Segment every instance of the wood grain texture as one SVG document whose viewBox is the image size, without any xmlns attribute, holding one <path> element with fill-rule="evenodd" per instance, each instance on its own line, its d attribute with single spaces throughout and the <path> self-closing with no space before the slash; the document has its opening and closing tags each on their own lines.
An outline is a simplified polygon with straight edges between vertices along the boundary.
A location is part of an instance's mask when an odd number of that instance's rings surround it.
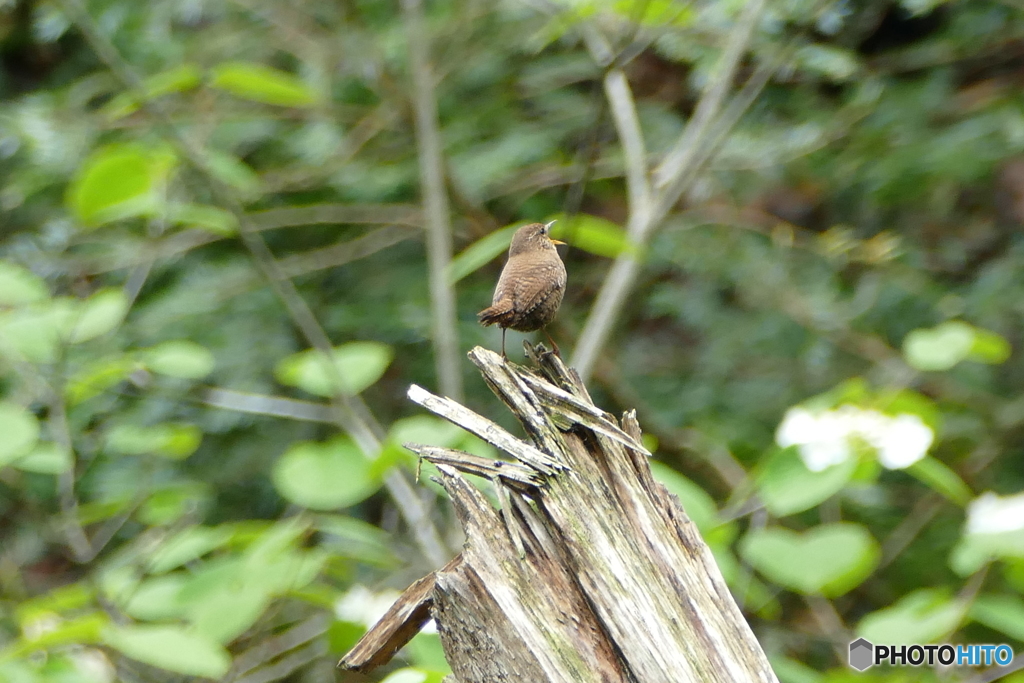
<svg viewBox="0 0 1024 683">
<path fill-rule="evenodd" d="M 533 369 L 517 366 L 480 347 L 469 353 L 487 383 L 517 417 L 527 437 L 523 440 L 457 404 L 415 387 L 410 390 L 411 399 L 487 440 L 509 456 L 510 461 L 490 460 L 435 446 L 408 445 L 423 458 L 435 464 L 467 537 L 461 561 L 435 573 L 430 605 L 454 676 L 459 683 L 480 683 L 496 681 L 638 683 L 778 683 L 763 652 L 730 593 L 709 550 L 679 504 L 651 475 L 636 415 L 629 412 L 619 420 L 594 406 L 578 376 L 555 355 L 527 344 L 527 354 L 539 367 Z M 488 477 L 499 490 L 499 511 L 462 474 Z M 341 663 L 351 667 L 350 653 Z"/>
</svg>

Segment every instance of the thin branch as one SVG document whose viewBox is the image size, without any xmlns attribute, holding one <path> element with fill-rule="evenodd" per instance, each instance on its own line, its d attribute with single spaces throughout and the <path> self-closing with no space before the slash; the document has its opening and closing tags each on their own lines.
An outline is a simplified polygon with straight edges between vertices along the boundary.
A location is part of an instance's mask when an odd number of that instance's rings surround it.
<svg viewBox="0 0 1024 683">
<path fill-rule="evenodd" d="M 647 244 L 655 228 L 690 185 L 716 149 L 718 145 L 705 145 L 704 136 L 717 119 L 726 93 L 734 80 L 741 56 L 745 53 L 764 8 L 765 0 L 749 0 L 727 40 L 727 44 L 715 72 L 715 78 L 698 103 L 693 119 L 683 132 L 672 153 L 655 175 L 652 201 L 641 211 L 631 208 L 626 230 L 635 245 L 641 248 Z M 619 255 L 608 274 L 581 333 L 570 363 L 578 370 L 583 381 L 587 381 L 633 286 L 640 268 L 636 250 L 626 250 Z M 719 128 L 719 134 L 724 136 L 728 129 Z M 746 110 L 745 105 L 739 114 Z"/>
<path fill-rule="evenodd" d="M 252 229 L 262 231 L 276 228 L 302 226 L 317 224 L 400 224 L 418 228 L 424 224 L 420 208 L 410 204 L 343 204 L 323 203 L 304 206 L 292 206 L 247 213 Z"/>
<path fill-rule="evenodd" d="M 630 215 L 648 211 L 651 205 L 651 194 L 647 174 L 647 153 L 634 101 L 627 78 L 621 68 L 616 67 L 609 70 L 604 79 L 604 88 L 623 151 L 626 170 L 626 178 Z"/>
<path fill-rule="evenodd" d="M 292 281 L 285 276 L 266 243 L 257 231 L 251 229 L 247 215 L 232 191 L 226 187 L 211 170 L 204 150 L 184 135 L 170 119 L 161 104 L 141 97 L 143 109 L 153 115 L 182 155 L 208 182 L 211 191 L 220 203 L 234 214 L 240 227 L 240 239 L 250 252 L 255 263 L 307 341 L 322 354 L 337 386 L 341 386 L 330 340 Z M 400 471 L 393 468 L 385 479 L 385 483 L 395 502 L 412 529 L 413 534 L 430 563 L 439 567 L 446 562 L 449 554 L 429 514 L 429 510 Z M 351 436 L 364 455 L 372 460 L 379 456 L 384 433 L 361 398 L 338 392 L 331 403 L 335 423 Z M 145 93 L 145 88 L 141 80 L 123 59 L 78 0 L 61 0 L 61 6 L 81 32 L 98 57 L 128 89 L 136 93 Z"/>
<path fill-rule="evenodd" d="M 714 122 L 731 87 L 740 62 L 747 49 L 765 4 L 765 0 L 748 0 L 738 21 L 728 38 L 725 48 L 709 79 L 708 86 L 697 105 L 691 119 L 673 148 L 654 173 L 654 185 L 656 189 L 663 190 L 671 185 L 693 161 L 696 154 L 704 143 L 704 137 Z"/>
<path fill-rule="evenodd" d="M 200 402 L 209 406 L 244 413 L 285 418 L 300 421 L 327 423 L 333 424 L 334 421 L 330 406 L 322 403 L 238 391 L 216 387 L 209 387 L 201 392 Z"/>
<path fill-rule="evenodd" d="M 681 169 L 681 173 L 672 185 L 659 194 L 658 205 L 655 209 L 655 213 L 663 217 L 689 188 L 702 170 L 709 164 L 723 146 L 728 135 L 759 95 L 777 70 L 792 54 L 797 47 L 794 40 L 790 45 L 780 50 L 771 58 L 762 62 L 721 114 L 715 117 L 715 125 L 710 128 L 707 141 L 691 164 Z"/>
<path fill-rule="evenodd" d="M 443 393 L 458 401 L 462 401 L 463 387 L 460 365 L 458 326 L 454 288 L 450 286 L 445 275 L 452 257 L 452 232 L 448 199 L 445 187 L 445 179 L 433 75 L 421 0 L 402 0 L 409 50 L 410 65 L 414 83 L 414 100 L 421 188 L 425 212 L 435 365 L 439 386 Z"/>
<path fill-rule="evenodd" d="M 881 560 L 875 571 L 877 572 L 886 567 L 904 551 L 917 536 L 934 518 L 944 506 L 945 502 L 941 495 L 931 492 L 919 499 L 912 509 L 882 543 L 881 548 Z"/>
<path fill-rule="evenodd" d="M 850 642 L 851 637 L 848 629 L 832 603 L 827 599 L 820 596 L 811 595 L 804 598 L 815 621 L 816 621 L 822 635 L 831 645 L 836 656 L 839 661 L 844 661 L 846 654 L 846 644 Z"/>
<path fill-rule="evenodd" d="M 252 647 L 242 652 L 235 658 L 231 673 L 224 679 L 227 683 L 241 677 L 246 680 L 260 672 L 264 673 L 268 670 L 261 668 L 282 655 L 320 637 L 328 629 L 328 621 L 321 613 L 302 621 L 278 635 L 261 641 Z"/>
<path fill-rule="evenodd" d="M 290 278 L 337 266 L 364 258 L 415 236 L 420 233 L 400 226 L 387 226 L 353 239 L 342 241 L 325 247 L 291 255 L 279 260 L 281 270 Z"/>
<path fill-rule="evenodd" d="M 59 474 L 57 478 L 58 496 L 62 515 L 61 528 L 74 559 L 78 562 L 87 562 L 92 556 L 92 546 L 78 519 L 78 504 L 74 489 L 76 460 L 69 427 L 62 383 L 58 383 L 52 390 L 50 405 L 50 424 L 52 431 L 52 437 L 57 445 L 71 460 L 71 465 L 68 470 Z"/>
</svg>

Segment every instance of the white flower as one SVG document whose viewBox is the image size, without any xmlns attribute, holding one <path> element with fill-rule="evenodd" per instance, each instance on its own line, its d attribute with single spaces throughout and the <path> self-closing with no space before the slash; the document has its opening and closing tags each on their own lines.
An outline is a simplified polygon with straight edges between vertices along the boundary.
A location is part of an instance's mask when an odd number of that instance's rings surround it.
<svg viewBox="0 0 1024 683">
<path fill-rule="evenodd" d="M 1024 492 L 1009 496 L 1001 497 L 992 492 L 986 492 L 977 498 L 968 505 L 967 512 L 966 533 L 971 534 L 993 534 L 1024 530 Z"/>
<path fill-rule="evenodd" d="M 923 458 L 934 439 L 933 431 L 916 415 L 904 414 L 892 417 L 875 410 L 862 409 L 852 405 L 844 405 L 834 410 L 815 413 L 803 407 L 795 407 L 788 410 L 776 433 L 776 442 L 782 447 L 797 446 L 801 458 L 809 470 L 817 472 L 847 461 L 852 455 L 851 440 L 856 439 L 877 450 L 880 463 L 888 469 L 902 469 Z"/>
<path fill-rule="evenodd" d="M 848 433 L 848 426 L 844 418 L 833 411 L 814 414 L 805 408 L 795 407 L 788 410 L 777 431 L 776 441 L 781 447 L 798 446 L 798 452 L 808 469 L 816 472 L 846 461 L 851 455 Z"/>
<path fill-rule="evenodd" d="M 793 407 L 787 411 L 776 433 L 776 441 L 779 446 L 784 448 L 805 443 L 815 439 L 820 430 L 818 416 L 803 407 Z"/>
<path fill-rule="evenodd" d="M 878 440 L 873 443 L 878 451 L 878 458 L 882 465 L 889 469 L 903 469 L 924 458 L 934 439 L 934 433 L 917 415 L 902 414 L 889 420 L 887 428 Z"/>
</svg>

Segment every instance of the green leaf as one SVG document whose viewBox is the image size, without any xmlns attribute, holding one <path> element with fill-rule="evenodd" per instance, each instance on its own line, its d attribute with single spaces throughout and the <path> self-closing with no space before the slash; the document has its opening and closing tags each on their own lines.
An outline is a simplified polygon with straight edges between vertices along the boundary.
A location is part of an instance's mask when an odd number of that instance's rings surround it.
<svg viewBox="0 0 1024 683">
<path fill-rule="evenodd" d="M 636 22 L 643 26 L 660 27 L 670 26 L 681 27 L 692 23 L 695 13 L 690 6 L 670 0 L 651 0 L 638 6 L 633 0 L 616 0 L 612 6 L 615 12 L 630 22 Z M 643 10 L 638 16 L 638 8 Z"/>
<path fill-rule="evenodd" d="M 125 613 L 136 619 L 148 621 L 169 620 L 181 617 L 185 610 L 180 597 L 181 591 L 187 580 L 187 576 L 182 573 L 174 573 L 145 579 L 129 596 L 126 603 L 121 606 Z"/>
<path fill-rule="evenodd" d="M 1017 595 L 1004 595 L 984 594 L 977 597 L 971 606 L 969 612 L 969 617 L 975 621 L 1019 641 L 1024 641 L 1024 601 Z"/>
<path fill-rule="evenodd" d="M 809 408 L 818 411 L 830 410 L 846 404 L 850 404 L 862 407 L 869 404 L 872 399 L 872 391 L 867 381 L 862 377 L 858 376 L 845 380 L 828 391 L 806 400 L 802 403 Z"/>
<path fill-rule="evenodd" d="M 1010 343 L 1002 336 L 994 332 L 978 328 L 974 328 L 975 335 L 973 344 L 968 355 L 969 360 L 990 364 L 1000 364 L 1004 362 L 1010 357 L 1012 350 Z"/>
<path fill-rule="evenodd" d="M 232 536 L 232 532 L 224 527 L 195 526 L 184 530 L 167 540 L 150 556 L 148 570 L 154 574 L 162 574 L 200 557 L 228 542 Z"/>
<path fill-rule="evenodd" d="M 144 97 L 140 99 L 135 93 L 123 93 L 114 98 L 100 110 L 103 114 L 113 121 L 133 113 L 138 110 L 141 105 L 141 100 L 150 100 L 170 93 L 181 92 L 195 88 L 201 83 L 202 75 L 201 69 L 193 64 L 183 64 L 146 78 L 143 83 Z"/>
<path fill-rule="evenodd" d="M 49 298 L 49 290 L 44 280 L 27 269 L 19 265 L 6 261 L 0 261 L 0 307 L 11 306 L 17 306 L 44 301 Z"/>
<path fill-rule="evenodd" d="M 315 517 L 316 528 L 325 537 L 321 544 L 331 551 L 333 555 L 357 560 L 361 562 L 387 567 L 395 561 L 396 557 L 391 547 L 387 533 L 378 527 L 358 519 L 344 515 L 325 514 Z"/>
<path fill-rule="evenodd" d="M 67 297 L 59 297 L 46 302 L 31 305 L 27 307 L 0 313 L 0 344 L 4 344 L 4 350 L 14 356 L 35 363 L 53 363 L 58 359 L 65 336 L 75 320 L 80 301 Z"/>
<path fill-rule="evenodd" d="M 172 204 L 167 209 L 167 219 L 173 223 L 201 228 L 217 235 L 228 237 L 238 233 L 238 221 L 232 212 L 215 206 L 195 204 Z"/>
<path fill-rule="evenodd" d="M 820 74 L 835 82 L 843 82 L 851 79 L 861 70 L 855 52 L 833 46 L 821 44 L 807 44 L 800 48 L 793 57 L 800 68 Z"/>
<path fill-rule="evenodd" d="M 936 433 L 942 428 L 941 411 L 933 400 L 918 392 L 908 389 L 883 389 L 864 403 L 865 407 L 873 407 L 886 414 L 894 416 L 904 414 L 916 415 Z"/>
<path fill-rule="evenodd" d="M 51 624 L 51 628 L 41 629 L 25 629 L 36 633 L 35 637 L 26 637 L 26 650 L 40 650 L 73 644 L 79 645 L 99 642 L 105 629 L 110 623 L 109 616 L 101 612 L 95 612 L 69 619 L 55 621 L 48 619 Z"/>
<path fill-rule="evenodd" d="M 781 683 L 821 683 L 826 680 L 823 674 L 803 663 L 791 658 L 780 655 L 769 656 L 769 660 L 773 670 Z"/>
<path fill-rule="evenodd" d="M 960 576 L 967 576 L 974 573 L 991 560 L 999 558 L 1015 558 L 1024 557 L 1024 534 L 1018 529 L 1010 531 L 991 533 L 979 533 L 965 534 L 952 551 L 949 562 L 951 568 Z"/>
<path fill-rule="evenodd" d="M 83 583 L 72 583 L 54 589 L 42 595 L 24 600 L 17 605 L 15 611 L 20 627 L 24 629 L 28 621 L 34 620 L 52 613 L 60 614 L 85 608 L 92 603 L 96 595 L 95 589 L 90 585 Z"/>
<path fill-rule="evenodd" d="M 152 98 L 175 92 L 180 92 L 198 87 L 202 79 L 202 71 L 198 65 L 185 63 L 149 77 L 144 81 L 144 85 L 147 97 Z"/>
<path fill-rule="evenodd" d="M 931 457 L 926 457 L 905 468 L 907 472 L 952 502 L 962 507 L 966 506 L 975 496 L 967 484 L 952 470 L 939 460 Z"/>
<path fill-rule="evenodd" d="M 211 485 L 204 482 L 181 482 L 153 492 L 143 504 L 138 513 L 138 520 L 147 525 L 154 526 L 166 525 L 176 521 L 188 513 L 202 512 L 213 497 Z"/>
<path fill-rule="evenodd" d="M 411 662 L 426 671 L 436 671 L 448 674 L 451 670 L 447 662 L 440 637 L 437 633 L 431 633 L 420 631 L 406 646 Z"/>
<path fill-rule="evenodd" d="M 393 352 L 389 346 L 376 342 L 351 342 L 333 349 L 336 372 L 331 369 L 329 364 L 317 349 L 311 349 L 291 355 L 279 362 L 275 369 L 275 375 L 282 384 L 301 388 L 309 393 L 329 397 L 335 394 L 336 381 L 340 381 L 340 390 L 345 394 L 356 395 L 376 382 L 391 363 Z"/>
<path fill-rule="evenodd" d="M 551 236 L 556 239 L 567 241 L 571 247 L 575 247 L 596 255 L 613 258 L 625 252 L 636 254 L 638 250 L 621 227 L 606 219 L 585 214 L 578 214 L 572 219 L 560 218 L 551 229 Z"/>
<path fill-rule="evenodd" d="M 133 501 L 130 493 L 125 493 L 117 497 L 107 500 L 96 500 L 78 504 L 76 511 L 76 518 L 81 526 L 86 526 L 107 520 L 126 511 Z"/>
<path fill-rule="evenodd" d="M 274 105 L 294 107 L 309 107 L 315 104 L 318 99 L 315 92 L 293 75 L 276 69 L 249 62 L 227 62 L 219 65 L 212 70 L 211 86 L 221 89 L 241 98 Z"/>
<path fill-rule="evenodd" d="M 209 171 L 221 181 L 239 191 L 244 199 L 250 200 L 259 196 L 262 190 L 262 182 L 258 174 L 250 167 L 232 155 L 209 148 L 206 152 L 206 161 Z"/>
<path fill-rule="evenodd" d="M 53 442 L 41 442 L 31 452 L 15 461 L 13 465 L 18 469 L 36 473 L 57 475 L 71 470 L 74 465 L 72 454 Z"/>
<path fill-rule="evenodd" d="M 517 224 L 495 231 L 476 241 L 452 259 L 448 266 L 447 277 L 449 283 L 454 284 L 490 262 L 495 258 L 509 249 L 513 233 L 521 225 Z"/>
<path fill-rule="evenodd" d="M 353 505 L 372 495 L 379 488 L 380 482 L 369 475 L 371 464 L 351 441 L 343 437 L 339 437 L 325 443 L 301 442 L 294 445 L 275 463 L 272 476 L 274 484 L 283 497 L 298 505 L 317 510 L 329 510 Z"/>
<path fill-rule="evenodd" d="M 857 635 L 876 643 L 904 644 L 937 642 L 957 629 L 964 616 L 964 606 L 942 589 L 920 589 L 907 594 L 892 606 L 868 614 L 858 624 Z"/>
<path fill-rule="evenodd" d="M 950 321 L 933 328 L 914 330 L 906 336 L 903 346 L 903 353 L 908 363 L 914 368 L 924 371 L 938 371 L 950 369 L 958 363 L 967 358 L 974 344 L 975 336 L 974 328 L 960 321 Z"/>
<path fill-rule="evenodd" d="M 692 481 L 661 462 L 651 461 L 650 465 L 652 473 L 656 479 L 664 485 L 668 491 L 678 497 L 684 510 L 700 531 L 705 534 L 720 523 L 718 509 L 710 495 Z"/>
<path fill-rule="evenodd" d="M 142 359 L 147 368 L 153 372 L 168 376 L 186 379 L 201 379 L 207 375 L 213 370 L 215 362 L 212 353 L 204 347 L 196 343 L 186 340 L 175 340 L 165 342 L 142 352 Z"/>
<path fill-rule="evenodd" d="M 389 430 L 387 442 L 398 447 L 408 442 L 430 445 L 448 447 L 458 447 L 465 439 L 467 433 L 457 426 L 445 420 L 429 415 L 418 415 L 395 421 Z"/>
<path fill-rule="evenodd" d="M 162 202 L 163 188 L 176 162 L 175 156 L 167 151 L 154 151 L 135 145 L 114 145 L 99 149 L 84 164 L 69 189 L 67 200 L 71 211 L 87 227 L 95 227 L 106 223 L 131 217 L 156 215 Z"/>
<path fill-rule="evenodd" d="M 3 436 L 0 440 L 0 467 L 9 464 L 31 451 L 37 442 L 40 434 L 40 429 L 38 421 L 34 415 L 24 408 L 13 403 L 0 401 L 0 432 Z"/>
<path fill-rule="evenodd" d="M 184 459 L 196 451 L 202 441 L 202 430 L 194 425 L 179 423 L 162 423 L 155 425 L 147 426 L 128 424 L 114 426 L 107 434 L 106 447 L 113 452 L 131 455 L 151 453 L 174 459 Z"/>
<path fill-rule="evenodd" d="M 127 379 L 139 364 L 129 356 L 117 356 L 110 358 L 106 358 L 90 363 L 70 377 L 65 388 L 65 394 L 70 405 L 74 406 L 99 394 Z"/>
<path fill-rule="evenodd" d="M 137 625 L 111 628 L 104 635 L 105 643 L 132 659 L 163 669 L 186 675 L 219 678 L 226 674 L 231 664 L 230 655 L 222 646 L 210 639 L 176 626 L 145 626 Z"/>
<path fill-rule="evenodd" d="M 72 343 L 79 343 L 99 337 L 116 328 L 122 321 L 128 310 L 128 301 L 122 289 L 108 288 L 97 291 L 82 303 L 75 322 L 70 331 L 68 340 Z"/>
<path fill-rule="evenodd" d="M 194 601 L 189 605 L 188 616 L 195 632 L 222 644 L 227 644 L 249 629 L 263 613 L 269 605 L 271 597 L 258 585 L 239 577 L 235 580 L 225 582 L 220 590 L 211 591 L 201 600 Z"/>
<path fill-rule="evenodd" d="M 752 530 L 742 541 L 740 547 L 742 556 L 768 579 L 802 594 L 836 597 L 854 588 L 870 575 L 879 561 L 880 551 L 877 542 L 863 526 L 850 523 L 823 524 L 802 534 L 778 527 Z"/>
<path fill-rule="evenodd" d="M 797 448 L 792 447 L 772 451 L 757 482 L 759 493 L 767 509 L 774 515 L 780 517 L 807 510 L 821 503 L 839 491 L 848 483 L 857 467 L 856 457 L 817 472 L 810 471 L 799 456 Z"/>
<path fill-rule="evenodd" d="M 245 552 L 246 561 L 254 568 L 263 566 L 293 551 L 297 546 L 299 540 L 309 529 L 311 525 L 311 520 L 304 518 L 290 518 L 268 525 L 253 535 Z"/>
</svg>

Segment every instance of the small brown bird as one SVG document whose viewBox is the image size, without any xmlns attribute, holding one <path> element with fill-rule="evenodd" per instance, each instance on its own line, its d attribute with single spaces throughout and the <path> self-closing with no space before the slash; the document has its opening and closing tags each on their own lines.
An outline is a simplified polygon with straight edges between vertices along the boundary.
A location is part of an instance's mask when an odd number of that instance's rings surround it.
<svg viewBox="0 0 1024 683">
<path fill-rule="evenodd" d="M 508 258 L 498 281 L 491 306 L 477 313 L 480 323 L 485 326 L 497 324 L 502 328 L 502 356 L 505 357 L 505 331 L 509 329 L 526 332 L 542 329 L 554 319 L 563 297 L 566 284 L 566 271 L 554 245 L 565 243 L 550 238 L 548 231 L 553 222 L 546 224 L 535 223 L 518 228 L 512 239 Z M 557 352 L 557 346 L 548 334 L 549 339 Z"/>
</svg>

